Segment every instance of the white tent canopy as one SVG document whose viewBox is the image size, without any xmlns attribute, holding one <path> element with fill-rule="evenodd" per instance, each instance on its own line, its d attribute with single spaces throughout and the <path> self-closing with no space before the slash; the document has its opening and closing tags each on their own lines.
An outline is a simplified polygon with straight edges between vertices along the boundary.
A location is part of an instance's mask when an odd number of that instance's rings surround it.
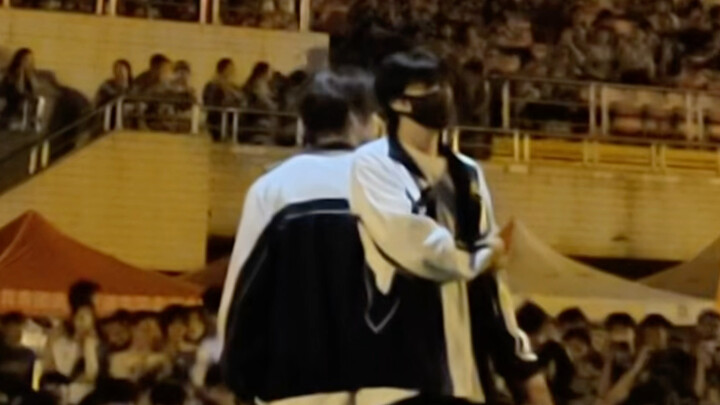
<svg viewBox="0 0 720 405">
<path fill-rule="evenodd" d="M 656 289 L 611 275 L 566 257 L 554 250 L 530 232 L 524 224 L 516 220 L 510 223 L 503 232 L 505 239 L 509 246 L 509 254 L 507 268 L 509 284 L 519 303 L 529 299 L 545 309 L 548 313 L 555 315 L 565 309 L 575 306 L 580 307 L 591 320 L 602 320 L 612 312 L 625 312 L 638 319 L 650 314 L 657 313 L 662 314 L 676 324 L 694 324 L 698 314 L 704 310 L 713 307 L 714 301 L 706 300 Z"/>
<path fill-rule="evenodd" d="M 687 262 L 644 279 L 640 282 L 652 287 L 703 298 L 715 300 L 718 296 L 718 290 L 720 279 L 720 238 L 704 249 L 696 258 Z"/>
</svg>

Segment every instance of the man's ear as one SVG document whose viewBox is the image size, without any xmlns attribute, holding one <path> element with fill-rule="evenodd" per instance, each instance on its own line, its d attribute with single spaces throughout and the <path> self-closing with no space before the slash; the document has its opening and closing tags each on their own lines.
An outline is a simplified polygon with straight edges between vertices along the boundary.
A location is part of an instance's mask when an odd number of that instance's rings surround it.
<svg viewBox="0 0 720 405">
<path fill-rule="evenodd" d="M 394 101 L 390 104 L 391 108 L 398 113 L 411 113 L 412 111 L 412 106 L 410 102 L 406 100 L 402 99 L 398 99 Z"/>
</svg>

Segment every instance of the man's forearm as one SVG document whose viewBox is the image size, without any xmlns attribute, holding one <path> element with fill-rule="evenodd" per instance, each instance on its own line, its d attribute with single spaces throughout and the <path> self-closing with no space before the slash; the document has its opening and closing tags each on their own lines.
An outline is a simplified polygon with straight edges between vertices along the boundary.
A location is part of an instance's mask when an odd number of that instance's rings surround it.
<svg viewBox="0 0 720 405">
<path fill-rule="evenodd" d="M 526 393 L 527 401 L 528 405 L 554 405 L 553 399 L 544 376 L 539 373 L 531 377 L 525 382 L 524 386 Z"/>
</svg>

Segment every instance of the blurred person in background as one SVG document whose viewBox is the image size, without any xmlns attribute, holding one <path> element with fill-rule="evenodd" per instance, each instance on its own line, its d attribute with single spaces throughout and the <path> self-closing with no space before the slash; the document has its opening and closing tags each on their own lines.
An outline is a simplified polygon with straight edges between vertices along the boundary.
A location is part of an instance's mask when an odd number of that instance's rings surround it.
<svg viewBox="0 0 720 405">
<path fill-rule="evenodd" d="M 112 378 L 147 384 L 157 378 L 169 375 L 172 370 L 172 362 L 162 350 L 163 346 L 163 333 L 156 313 L 142 312 L 134 315 L 132 325 L 132 343 L 126 350 L 111 354 L 109 361 L 109 376 Z"/>
<path fill-rule="evenodd" d="M 166 356 L 172 363 L 172 370 L 171 374 L 173 378 L 179 381 L 187 381 L 195 359 L 195 347 L 188 342 L 187 338 L 189 334 L 189 310 L 182 306 L 174 305 L 165 309 L 160 315 L 160 321 L 164 334 L 164 352 Z"/>
<path fill-rule="evenodd" d="M 590 323 L 586 316 L 581 309 L 577 307 L 573 307 L 565 310 L 558 314 L 557 321 L 558 332 L 562 335 L 573 329 L 582 329 L 589 330 L 590 326 Z"/>
<path fill-rule="evenodd" d="M 625 313 L 613 313 L 608 316 L 604 323 L 604 327 L 607 334 L 605 347 L 604 351 L 603 370 L 599 386 L 599 395 L 604 396 L 608 393 L 610 389 L 625 373 L 631 369 L 636 355 L 636 322 L 631 316 Z"/>
<path fill-rule="evenodd" d="M 516 315 L 519 327 L 528 335 L 532 349 L 538 355 L 538 363 L 544 373 L 556 405 L 566 405 L 571 398 L 570 387 L 574 373 L 573 364 L 565 349 L 560 343 L 551 317 L 541 308 L 533 303 L 526 303 L 517 311 Z"/>
<path fill-rule="evenodd" d="M 234 62 L 228 58 L 223 58 L 217 62 L 215 77 L 205 85 L 203 92 L 203 104 L 207 107 L 219 108 L 226 107 L 240 108 L 247 107 L 247 100 L 241 87 L 235 82 L 236 76 L 236 70 Z M 227 137 L 231 132 L 227 130 L 231 124 L 230 114 L 225 115 L 226 124 L 225 133 L 222 132 L 223 112 L 214 110 L 207 112 L 207 125 L 214 141 L 218 142 Z"/>
<path fill-rule="evenodd" d="M 709 404 L 720 403 L 720 315 L 716 312 L 711 310 L 703 313 L 699 316 L 697 328 L 697 341 L 695 351 L 696 360 L 695 381 L 695 392 L 702 404 Z"/>
<path fill-rule="evenodd" d="M 160 81 L 163 74 L 168 71 L 172 72 L 172 64 L 169 58 L 163 54 L 158 53 L 151 56 L 149 63 L 149 68 L 137 76 L 134 81 L 133 92 L 136 93 L 142 93 L 149 87 Z"/>
<path fill-rule="evenodd" d="M 102 339 L 103 349 L 106 356 L 122 351 L 128 348 L 131 343 L 131 338 L 132 334 L 130 329 L 131 325 L 131 315 L 126 311 L 119 310 L 111 316 L 100 321 L 99 325 L 99 329 Z"/>
<path fill-rule="evenodd" d="M 26 103 L 32 103 L 37 100 L 39 89 L 39 82 L 35 68 L 34 57 L 32 51 L 27 48 L 22 48 L 15 52 L 0 83 L 0 100 L 4 100 L 4 106 L 0 105 L 0 127 L 8 128 L 13 121 L 22 119 L 25 111 L 30 115 L 34 109 L 28 104 L 26 109 Z"/>
<path fill-rule="evenodd" d="M 574 370 L 571 383 L 569 388 L 568 403 L 572 405 L 593 405 L 599 399 L 598 388 L 599 381 L 602 374 L 603 364 L 603 360 L 602 355 L 595 350 L 592 344 L 590 333 L 587 328 L 581 327 L 576 327 L 566 331 L 563 336 L 563 344 L 572 363 Z"/>
<path fill-rule="evenodd" d="M 33 351 L 23 346 L 22 342 L 23 328 L 26 322 L 26 318 L 22 313 L 15 312 L 0 316 L 0 392 L 4 393 L 11 398 L 31 389 L 33 381 L 33 374 L 35 363 L 35 355 Z"/>
<path fill-rule="evenodd" d="M 133 78 L 131 64 L 126 59 L 121 59 L 114 62 L 113 67 L 113 74 L 112 78 L 106 80 L 97 91 L 95 99 L 95 105 L 99 107 L 104 105 L 109 102 L 113 101 L 122 96 L 128 95 L 133 85 Z"/>
<path fill-rule="evenodd" d="M 248 99 L 248 105 L 250 109 L 260 111 L 260 113 L 247 115 L 246 124 L 254 129 L 248 133 L 241 133 L 240 138 L 248 140 L 254 139 L 262 143 L 268 140 L 267 134 L 274 135 L 278 122 L 277 117 L 271 114 L 278 111 L 278 100 L 271 84 L 273 76 L 273 71 L 267 62 L 259 62 L 254 67 L 250 75 L 243 86 L 244 91 Z M 270 114 L 261 113 L 266 112 Z"/>
<path fill-rule="evenodd" d="M 212 287 L 207 289 L 203 295 L 203 305 L 206 321 L 206 332 L 203 339 L 199 344 L 191 373 L 191 378 L 195 387 L 202 387 L 207 378 L 207 374 L 211 368 L 218 365 L 222 354 L 222 346 L 220 337 L 217 330 L 217 320 L 220 303 L 222 296 L 222 289 L 218 287 Z"/>
<path fill-rule="evenodd" d="M 43 361 L 43 369 L 47 372 L 57 372 L 68 378 L 71 382 L 68 388 L 68 404 L 78 404 L 93 388 L 101 369 L 100 346 L 100 340 L 97 335 L 95 320 L 95 296 L 100 287 L 96 284 L 88 281 L 79 281 L 70 288 L 69 295 L 69 301 L 71 312 L 71 318 L 58 333 L 49 338 Z"/>
</svg>

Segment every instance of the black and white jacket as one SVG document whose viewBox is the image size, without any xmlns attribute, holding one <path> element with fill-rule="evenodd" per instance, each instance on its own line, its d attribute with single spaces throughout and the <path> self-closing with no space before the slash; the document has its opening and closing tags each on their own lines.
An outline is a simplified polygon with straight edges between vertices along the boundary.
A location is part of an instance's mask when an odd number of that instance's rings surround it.
<svg viewBox="0 0 720 405">
<path fill-rule="evenodd" d="M 447 167 L 456 178 L 452 187 L 470 197 L 445 205 L 422 185 L 422 174 L 397 142 L 382 139 L 352 154 L 311 154 L 294 157 L 258 180 L 249 190 L 224 291 L 219 320 L 220 331 L 225 340 L 222 363 L 228 385 L 241 399 L 271 401 L 323 393 L 355 393 L 378 387 L 400 389 L 412 394 L 457 396 L 479 402 L 493 403 L 493 375 L 490 370 L 490 357 L 497 371 L 520 380 L 535 372 L 533 358 L 515 324 L 508 292 L 495 273 L 487 272 L 489 253 L 482 244 L 494 230 L 490 200 L 478 167 L 470 160 L 460 157 Z M 456 224 L 442 224 L 432 217 L 458 219 Z"/>
</svg>

